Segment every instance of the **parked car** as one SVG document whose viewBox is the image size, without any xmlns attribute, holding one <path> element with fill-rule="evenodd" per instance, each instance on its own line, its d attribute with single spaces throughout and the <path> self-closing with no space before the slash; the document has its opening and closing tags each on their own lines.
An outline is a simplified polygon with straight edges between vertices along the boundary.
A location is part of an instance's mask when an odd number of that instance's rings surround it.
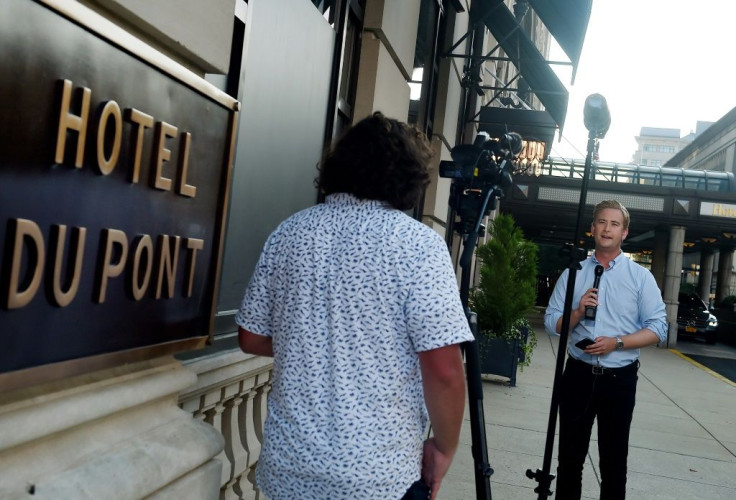
<svg viewBox="0 0 736 500">
<path fill-rule="evenodd" d="M 678 297 L 678 311 L 677 315 L 678 333 L 678 337 L 690 337 L 703 339 L 706 343 L 711 344 L 715 343 L 718 329 L 718 321 L 715 315 L 711 313 L 703 301 L 698 295 L 690 293 L 680 293 Z"/>
</svg>

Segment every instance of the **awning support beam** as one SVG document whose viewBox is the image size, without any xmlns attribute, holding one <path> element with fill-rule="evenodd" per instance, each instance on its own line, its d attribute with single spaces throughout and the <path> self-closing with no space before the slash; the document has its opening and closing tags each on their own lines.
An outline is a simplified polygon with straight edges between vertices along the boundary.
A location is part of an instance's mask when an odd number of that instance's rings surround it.
<svg viewBox="0 0 736 500">
<path fill-rule="evenodd" d="M 461 80 L 464 87 L 469 88 L 480 95 L 489 90 L 494 93 L 481 109 L 496 103 L 503 92 L 527 92 L 535 97 L 542 103 L 561 131 L 564 121 L 567 107 L 568 93 L 551 68 L 550 64 L 568 65 L 571 63 L 556 61 L 552 63 L 546 60 L 502 0 L 477 0 L 477 5 L 470 11 L 471 21 L 466 31 L 442 56 L 465 59 Z M 506 73 L 502 80 L 495 75 L 497 85 L 481 85 L 482 81 L 478 76 L 472 78 L 487 61 L 500 61 L 512 63 L 518 72 L 512 76 Z M 497 43 L 485 55 L 482 47 L 475 44 L 469 53 L 458 54 L 454 52 L 463 42 L 471 38 L 481 25 L 486 33 L 490 33 Z M 512 88 L 515 82 L 519 82 L 521 77 L 529 88 Z M 474 115 L 467 123 L 477 118 L 480 112 L 473 111 Z M 518 99 L 529 105 L 527 99 Z"/>
</svg>

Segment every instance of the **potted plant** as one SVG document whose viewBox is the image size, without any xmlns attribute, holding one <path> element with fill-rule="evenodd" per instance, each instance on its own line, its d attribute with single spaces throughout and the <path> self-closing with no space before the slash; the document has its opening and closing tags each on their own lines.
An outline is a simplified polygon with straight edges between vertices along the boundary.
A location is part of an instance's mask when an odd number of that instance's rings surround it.
<svg viewBox="0 0 736 500">
<path fill-rule="evenodd" d="M 538 246 L 525 238 L 511 215 L 500 214 L 491 223 L 490 231 L 491 239 L 477 248 L 477 256 L 480 262 L 480 281 L 471 294 L 472 308 L 478 315 L 478 343 L 481 362 L 481 372 L 509 377 L 511 386 L 515 385 L 516 369 L 528 365 L 537 342 L 536 335 L 526 320 L 526 316 L 536 302 L 536 289 Z"/>
</svg>

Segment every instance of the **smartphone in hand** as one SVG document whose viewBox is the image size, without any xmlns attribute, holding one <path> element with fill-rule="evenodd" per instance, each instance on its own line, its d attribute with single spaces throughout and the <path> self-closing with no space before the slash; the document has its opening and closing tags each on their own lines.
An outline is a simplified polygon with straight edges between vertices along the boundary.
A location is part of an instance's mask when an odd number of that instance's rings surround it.
<svg viewBox="0 0 736 500">
<path fill-rule="evenodd" d="M 588 338 L 584 338 L 584 339 L 576 343 L 575 346 L 582 350 L 583 350 L 590 345 L 594 344 L 596 342 L 595 341 Z"/>
</svg>

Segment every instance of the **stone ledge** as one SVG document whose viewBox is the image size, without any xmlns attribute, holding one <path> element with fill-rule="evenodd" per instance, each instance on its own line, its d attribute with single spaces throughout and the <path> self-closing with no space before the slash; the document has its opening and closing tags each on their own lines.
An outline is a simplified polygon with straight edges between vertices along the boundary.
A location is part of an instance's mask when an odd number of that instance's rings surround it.
<svg viewBox="0 0 736 500">
<path fill-rule="evenodd" d="M 155 362 L 121 367 L 71 381 L 58 381 L 52 390 L 29 389 L 29 398 L 20 397 L 0 409 L 0 498 L 26 498 L 32 490 L 34 498 L 114 499 L 140 498 L 195 481 L 200 490 L 218 492 L 221 463 L 212 459 L 223 449 L 224 439 L 217 430 L 176 406 L 179 392 L 194 383 L 196 375 L 168 356 Z"/>
<path fill-rule="evenodd" d="M 210 462 L 212 457 L 218 453 L 224 444 L 222 436 L 213 428 L 205 423 L 194 420 L 182 412 L 181 417 L 142 434 L 128 441 L 119 443 L 105 452 L 51 477 L 42 477 L 32 483 L 35 488 L 34 498 L 45 499 L 73 498 L 79 500 L 108 500 L 142 498 L 160 490 L 162 486 L 177 481 L 186 481 L 187 474 Z M 216 475 L 206 490 L 216 493 L 219 489 L 220 463 L 216 462 L 209 467 L 216 467 Z"/>
<path fill-rule="evenodd" d="M 196 382 L 196 376 L 170 357 L 158 359 L 159 363 L 153 365 L 146 363 L 128 366 L 128 371 L 120 372 L 109 378 L 103 378 L 112 374 L 107 370 L 71 381 L 66 387 L 56 387 L 57 391 L 0 406 L 0 450 L 4 450 L 54 433 L 58 431 L 101 418 L 122 410 L 180 392 Z"/>
</svg>

